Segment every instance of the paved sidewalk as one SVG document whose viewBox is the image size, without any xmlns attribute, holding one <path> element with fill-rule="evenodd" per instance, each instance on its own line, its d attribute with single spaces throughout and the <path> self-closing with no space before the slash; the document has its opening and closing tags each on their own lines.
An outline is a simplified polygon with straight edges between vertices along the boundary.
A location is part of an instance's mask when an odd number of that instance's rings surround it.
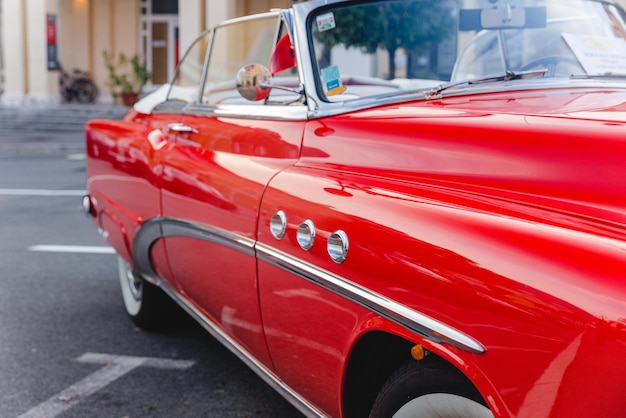
<svg viewBox="0 0 626 418">
<path fill-rule="evenodd" d="M 53 152 L 76 153 L 84 152 L 84 127 L 86 122 L 92 119 L 111 119 L 118 120 L 122 118 L 129 108 L 121 106 L 96 104 L 90 105 L 62 104 L 63 105 L 10 107 L 0 105 L 0 152 L 21 153 L 49 153 Z"/>
</svg>

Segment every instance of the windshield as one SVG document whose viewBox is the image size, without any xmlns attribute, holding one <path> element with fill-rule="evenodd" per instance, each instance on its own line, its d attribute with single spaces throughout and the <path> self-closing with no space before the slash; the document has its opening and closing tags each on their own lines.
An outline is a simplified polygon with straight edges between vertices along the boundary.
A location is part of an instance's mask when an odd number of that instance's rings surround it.
<svg viewBox="0 0 626 418">
<path fill-rule="evenodd" d="M 622 10 L 611 2 L 579 0 L 408 0 L 404 1 L 377 1 L 341 4 L 320 9 L 309 20 L 310 41 L 313 46 L 320 93 L 329 101 L 342 101 L 381 94 L 427 89 L 447 83 L 460 83 L 500 74 L 508 75 L 501 80 L 512 80 L 517 73 L 532 74 L 532 78 L 622 77 L 626 82 L 626 27 Z"/>
</svg>

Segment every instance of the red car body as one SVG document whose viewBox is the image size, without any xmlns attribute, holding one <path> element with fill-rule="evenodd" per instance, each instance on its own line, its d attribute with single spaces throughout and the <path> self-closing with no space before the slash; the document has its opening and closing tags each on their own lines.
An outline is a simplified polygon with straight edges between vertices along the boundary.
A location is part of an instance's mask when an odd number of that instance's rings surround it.
<svg viewBox="0 0 626 418">
<path fill-rule="evenodd" d="M 626 402 L 626 82 L 571 85 L 496 83 L 482 85 L 481 92 L 431 98 L 408 98 L 321 117 L 290 120 L 178 111 L 147 114 L 132 110 L 122 121 L 91 121 L 86 132 L 89 211 L 113 248 L 150 283 L 158 284 L 307 415 L 365 416 L 392 370 L 417 347 L 459 370 L 479 392 L 492 414 L 499 417 L 619 417 Z M 331 260 L 327 243 L 349 238 L 344 261 Z M 285 224 L 284 237 L 272 232 L 281 212 Z M 172 122 L 189 128 L 185 133 L 167 128 Z"/>
</svg>

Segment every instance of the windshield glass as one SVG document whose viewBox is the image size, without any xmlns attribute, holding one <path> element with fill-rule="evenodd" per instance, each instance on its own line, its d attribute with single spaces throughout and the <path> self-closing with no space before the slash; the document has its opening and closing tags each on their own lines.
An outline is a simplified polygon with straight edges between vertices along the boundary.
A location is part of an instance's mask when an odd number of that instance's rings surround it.
<svg viewBox="0 0 626 418">
<path fill-rule="evenodd" d="M 319 9 L 309 20 L 310 41 L 313 46 L 320 93 L 329 101 L 342 101 L 380 94 L 425 89 L 451 82 L 461 82 L 499 74 L 510 74 L 502 80 L 512 80 L 511 74 L 534 71 L 533 78 L 608 77 L 626 79 L 626 27 L 622 10 L 611 2 L 582 0 L 408 0 L 404 1 L 377 1 L 342 4 Z"/>
</svg>

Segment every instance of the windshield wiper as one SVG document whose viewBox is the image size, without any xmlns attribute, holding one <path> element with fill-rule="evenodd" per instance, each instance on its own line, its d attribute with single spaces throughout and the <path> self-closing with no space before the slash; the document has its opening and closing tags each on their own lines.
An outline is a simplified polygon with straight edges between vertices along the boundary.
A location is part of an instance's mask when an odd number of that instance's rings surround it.
<svg viewBox="0 0 626 418">
<path fill-rule="evenodd" d="M 446 90 L 456 87 L 461 86 L 478 84 L 492 82 L 506 81 L 531 78 L 536 78 L 544 76 L 549 71 L 546 69 L 535 69 L 537 70 L 519 71 L 514 71 L 510 70 L 477 78 L 454 82 L 446 83 L 435 87 L 425 93 L 425 99 L 428 100 L 439 99 L 442 97 L 441 93 Z"/>
</svg>

